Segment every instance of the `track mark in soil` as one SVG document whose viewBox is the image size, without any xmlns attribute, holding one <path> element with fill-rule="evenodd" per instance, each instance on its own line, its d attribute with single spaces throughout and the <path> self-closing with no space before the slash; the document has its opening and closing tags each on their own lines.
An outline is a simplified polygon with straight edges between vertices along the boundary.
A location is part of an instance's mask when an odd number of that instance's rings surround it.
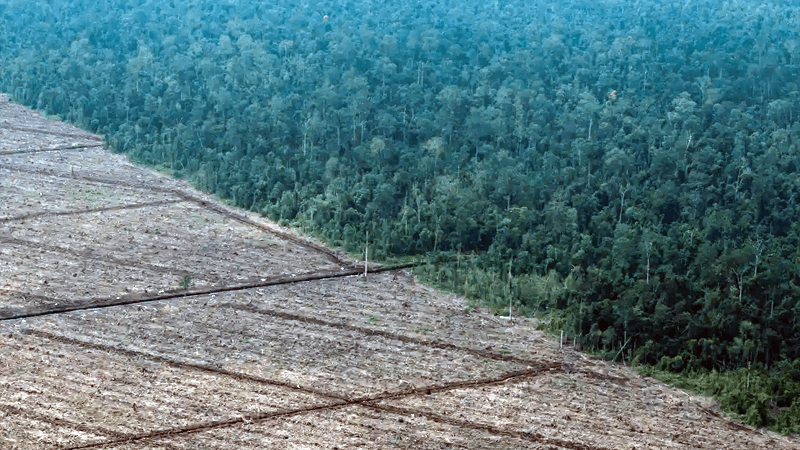
<svg viewBox="0 0 800 450">
<path fill-rule="evenodd" d="M 348 405 L 344 403 L 334 405 L 318 405 L 310 407 L 266 413 L 248 417 L 240 417 L 218 421 L 199 423 L 184 427 L 163 429 L 124 438 L 107 441 L 92 443 L 71 447 L 67 447 L 68 450 L 76 450 L 105 447 L 112 445 L 129 444 L 136 441 L 151 440 L 161 438 L 168 438 L 174 436 L 203 431 L 241 425 L 263 420 L 286 417 L 319 411 L 340 408 Z"/>
<path fill-rule="evenodd" d="M 315 243 L 267 226 L 251 219 L 244 215 L 214 204 L 184 190 L 148 185 L 144 183 L 134 183 L 108 178 L 86 176 L 77 172 L 68 174 L 48 169 L 39 169 L 9 164 L 0 164 L 0 168 L 7 170 L 34 174 L 63 179 L 75 179 L 89 182 L 140 189 L 155 192 L 173 194 L 187 201 L 191 201 L 208 210 L 248 225 L 256 227 L 264 231 L 308 249 L 322 254 L 331 261 L 343 267 L 352 267 L 352 264 L 341 259 L 336 252 Z"/>
<path fill-rule="evenodd" d="M 277 380 L 272 380 L 260 377 L 232 371 L 208 365 L 183 362 L 170 358 L 136 350 L 122 348 L 117 346 L 100 344 L 63 336 L 46 331 L 34 329 L 29 329 L 22 332 L 65 344 L 87 348 L 104 352 L 124 355 L 133 359 L 145 359 L 155 362 L 166 364 L 172 367 L 195 370 L 233 378 L 242 381 L 248 381 L 271 386 L 341 401 L 346 401 L 344 397 L 325 391 L 310 388 L 306 388 Z"/>
<path fill-rule="evenodd" d="M 393 443 L 395 449 L 413 449 L 430 448 L 431 440 L 427 437 L 405 434 L 403 437 L 405 442 L 403 444 Z M 368 423 L 359 423 L 358 427 L 372 431 L 373 435 L 380 434 L 386 434 L 388 430 L 385 428 L 380 428 Z M 470 445 L 449 441 L 444 448 L 450 450 L 458 448 L 461 449 L 474 449 L 479 447 L 474 444 Z M 337 430 L 339 433 L 354 437 L 363 437 L 359 433 L 351 431 Z M 259 429 L 260 434 L 265 434 Z M 360 413 L 359 415 L 363 417 Z"/>
<path fill-rule="evenodd" d="M 171 268 L 138 262 L 127 259 L 123 259 L 111 257 L 99 257 L 88 250 L 83 251 L 62 247 L 7 237 L 0 235 L 0 242 L 15 245 L 38 249 L 48 252 L 56 253 L 105 262 L 111 265 L 126 267 L 132 267 L 149 270 L 153 272 L 194 277 L 194 273 L 176 268 Z"/>
<path fill-rule="evenodd" d="M 425 417 L 430 420 L 455 426 L 462 428 L 470 428 L 491 433 L 491 434 L 516 438 L 523 440 L 535 442 L 547 445 L 553 445 L 563 448 L 573 450 L 606 450 L 607 447 L 592 446 L 577 442 L 565 441 L 560 439 L 548 438 L 541 434 L 531 431 L 524 431 L 510 430 L 483 423 L 459 420 L 444 415 L 414 409 L 385 405 L 380 405 L 377 409 L 396 414 L 406 416 L 412 415 Z"/>
<path fill-rule="evenodd" d="M 12 171 L 32 174 L 55 178 L 71 180 L 80 180 L 84 181 L 115 186 L 120 186 L 153 192 L 166 193 L 175 193 L 175 189 L 167 188 L 141 183 L 128 182 L 112 178 L 94 177 L 83 175 L 78 171 L 68 173 L 49 169 L 33 168 L 26 166 L 11 164 L 0 164 L 0 168 Z"/>
<path fill-rule="evenodd" d="M 9 405 L 0 404 L 0 409 L 14 415 L 23 416 L 42 422 L 47 423 L 83 432 L 88 434 L 109 436 L 113 438 L 125 438 L 129 436 L 128 434 L 119 432 L 101 427 L 89 427 L 84 424 L 78 423 L 48 415 L 38 414 L 30 410 L 22 409 Z"/>
<path fill-rule="evenodd" d="M 4 305 L 8 300 L 17 298 L 22 300 L 22 302 L 27 302 L 31 299 L 43 304 L 57 304 L 60 302 L 50 297 L 31 293 L 8 289 L 0 289 L 0 296 L 4 297 Z M 0 320 L 6 320 L 5 317 L 13 318 L 25 313 L 28 309 L 24 308 L 16 309 L 12 307 L 0 307 Z"/>
<path fill-rule="evenodd" d="M 117 298 L 89 299 L 87 303 L 76 305 L 67 305 L 57 308 L 11 313 L 0 315 L 0 321 L 12 320 L 49 315 L 53 315 L 85 310 L 137 304 L 181 298 L 245 290 L 256 288 L 279 285 L 292 284 L 326 279 L 347 277 L 362 274 L 361 269 L 350 268 L 337 271 L 313 272 L 296 275 L 285 275 L 263 278 L 262 281 L 237 285 L 198 289 L 175 290 L 152 296 L 144 296 L 137 294 Z M 377 273 L 403 269 L 424 263 L 406 264 L 375 268 L 371 273 Z M 58 303 L 58 300 L 42 297 L 53 303 Z"/>
<path fill-rule="evenodd" d="M 188 426 L 165 429 L 134 435 L 125 434 L 118 439 L 70 447 L 74 450 L 99 447 L 143 440 L 149 440 L 214 429 L 248 424 L 254 422 L 352 406 L 357 406 L 407 416 L 412 415 L 425 417 L 430 420 L 445 423 L 463 428 L 469 428 L 501 435 L 578 450 L 593 450 L 599 448 L 557 440 L 547 439 L 536 433 L 512 431 L 486 424 L 453 419 L 445 416 L 416 409 L 398 407 L 375 403 L 385 401 L 398 400 L 415 396 L 422 396 L 462 389 L 474 389 L 516 381 L 520 381 L 562 369 L 561 363 L 535 364 L 537 366 L 525 370 L 509 372 L 494 378 L 470 381 L 460 381 L 352 398 L 344 394 L 309 388 L 205 365 L 181 362 L 165 357 L 119 347 L 99 344 L 62 336 L 45 331 L 32 329 L 25 332 L 63 343 L 106 352 L 122 354 L 137 359 L 142 358 L 170 365 L 177 368 L 188 368 L 301 392 L 329 399 L 329 402 L 308 407 L 277 411 L 217 421 L 199 423 Z"/>
<path fill-rule="evenodd" d="M 457 351 L 495 360 L 525 364 L 536 364 L 533 361 L 516 357 L 509 354 L 498 354 L 490 351 L 459 346 L 454 344 L 438 341 L 421 339 L 395 333 L 324 320 L 317 318 L 294 314 L 271 309 L 264 309 L 248 305 L 242 305 L 230 303 L 221 303 L 218 307 L 235 309 L 274 317 L 316 325 L 357 332 L 361 334 L 379 336 L 409 344 L 413 344 L 445 350 Z"/>
<path fill-rule="evenodd" d="M 397 449 L 414 449 L 425 448 L 425 444 L 430 444 L 430 440 L 426 437 L 416 436 L 406 434 L 402 437 L 410 442 L 401 447 L 399 444 L 393 443 Z M 379 433 L 384 434 L 387 432 L 387 428 L 381 428 L 366 422 L 358 424 L 358 427 L 372 431 L 374 435 Z M 446 448 L 451 449 L 457 448 L 470 449 L 478 448 L 476 445 L 466 445 L 461 443 L 449 441 Z M 367 416 L 368 418 L 379 419 L 381 411 L 374 408 L 372 412 L 368 417 L 366 411 L 360 414 L 361 417 Z M 339 430 L 338 432 L 347 436 L 362 437 L 361 434 L 351 431 Z M 261 430 L 257 430 L 261 434 L 267 434 Z M 410 446 L 409 443 L 416 443 L 416 446 Z M 256 430 L 247 430 L 252 432 Z M 309 421 L 309 424 L 314 423 Z"/>
<path fill-rule="evenodd" d="M 190 368 L 196 370 L 234 378 L 243 381 L 249 381 L 327 398 L 352 404 L 364 404 L 372 402 L 388 400 L 396 400 L 417 395 L 427 395 L 459 389 L 474 389 L 499 384 L 507 383 L 514 380 L 520 381 L 533 376 L 555 371 L 563 372 L 564 365 L 559 362 L 550 362 L 546 364 L 528 361 L 529 369 L 507 372 L 494 378 L 468 381 L 456 381 L 439 385 L 431 385 L 420 388 L 412 388 L 391 392 L 387 392 L 354 398 L 338 393 L 296 385 L 285 382 L 233 371 L 209 365 L 183 362 L 167 357 L 121 347 L 90 342 L 75 338 L 71 338 L 46 331 L 37 329 L 27 329 L 22 333 L 34 335 L 65 344 L 87 348 L 107 353 L 112 353 L 124 355 L 133 359 L 144 359 L 169 365 L 176 368 Z"/>
<path fill-rule="evenodd" d="M 75 145 L 50 148 L 34 149 L 28 150 L 24 150 L 6 151 L 0 152 L 0 156 L 9 155 L 29 154 L 45 152 L 61 151 L 74 150 L 82 150 L 92 148 L 102 147 L 101 143 L 95 145 L 73 146 Z"/>
<path fill-rule="evenodd" d="M 162 200 L 158 201 L 132 204 L 95 208 L 91 208 L 68 211 L 57 211 L 55 212 L 45 211 L 10 217 L 0 218 L 0 223 L 12 222 L 25 220 L 38 217 L 79 215 L 84 214 L 102 212 L 126 210 L 138 209 L 180 203 L 186 201 L 182 199 L 173 199 L 171 200 Z"/>
<path fill-rule="evenodd" d="M 189 201 L 193 201 L 200 206 L 215 213 L 220 214 L 245 224 L 256 227 L 262 230 L 301 246 L 323 254 L 331 261 L 340 266 L 352 266 L 352 264 L 343 260 L 333 251 L 323 246 L 274 229 L 256 221 L 252 220 L 245 215 L 227 209 L 220 206 L 204 200 L 188 192 L 179 190 L 173 190 L 174 194 L 180 196 Z"/>
<path fill-rule="evenodd" d="M 35 133 L 44 134 L 67 137 L 75 138 L 79 138 L 96 141 L 101 141 L 101 143 L 103 139 L 101 136 L 90 134 L 64 133 L 26 127 L 19 127 L 11 126 L 4 124 L 0 124 L 0 128 L 15 131 Z"/>
</svg>

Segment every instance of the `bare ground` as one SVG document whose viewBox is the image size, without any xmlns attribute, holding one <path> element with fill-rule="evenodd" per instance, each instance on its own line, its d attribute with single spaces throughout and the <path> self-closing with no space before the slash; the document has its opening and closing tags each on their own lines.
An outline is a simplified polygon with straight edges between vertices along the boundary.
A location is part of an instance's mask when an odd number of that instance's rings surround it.
<svg viewBox="0 0 800 450">
<path fill-rule="evenodd" d="M 698 397 L 572 350 L 538 330 L 533 319 L 502 320 L 481 309 L 467 309 L 463 298 L 442 294 L 417 283 L 409 273 L 399 270 L 357 276 L 353 262 L 306 237 L 220 203 L 185 183 L 130 164 L 124 157 L 102 150 L 100 138 L 10 103 L 0 95 L 0 397 L 0 449 L 81 448 L 132 449 L 393 448 L 672 449 L 800 449 L 797 440 L 746 427 L 720 415 L 714 400 Z"/>
</svg>

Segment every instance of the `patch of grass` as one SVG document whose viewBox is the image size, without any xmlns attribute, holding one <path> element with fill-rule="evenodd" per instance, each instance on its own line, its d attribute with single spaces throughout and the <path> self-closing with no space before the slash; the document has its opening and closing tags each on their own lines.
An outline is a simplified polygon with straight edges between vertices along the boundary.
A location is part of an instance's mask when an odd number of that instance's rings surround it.
<svg viewBox="0 0 800 450">
<path fill-rule="evenodd" d="M 570 379 L 554 378 L 551 383 L 553 387 L 559 388 L 562 387 L 568 387 L 573 388 L 577 387 L 577 383 L 574 379 Z"/>
</svg>

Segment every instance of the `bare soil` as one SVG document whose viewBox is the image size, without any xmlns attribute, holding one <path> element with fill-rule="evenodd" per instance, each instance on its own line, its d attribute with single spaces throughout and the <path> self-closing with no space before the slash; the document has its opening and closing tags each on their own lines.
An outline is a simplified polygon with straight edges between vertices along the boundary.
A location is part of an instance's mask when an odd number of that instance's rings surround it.
<svg viewBox="0 0 800 450">
<path fill-rule="evenodd" d="M 357 263 L 298 233 L 226 205 L 180 181 L 137 166 L 103 149 L 100 138 L 13 104 L 0 95 L 0 413 L 0 449 L 83 448 L 130 449 L 394 448 L 662 449 L 800 449 L 799 441 L 744 426 L 720 414 L 713 399 L 698 397 L 580 353 L 538 330 L 535 319 L 499 319 L 483 309 L 468 308 L 463 298 L 429 289 L 403 269 L 357 276 Z"/>
</svg>

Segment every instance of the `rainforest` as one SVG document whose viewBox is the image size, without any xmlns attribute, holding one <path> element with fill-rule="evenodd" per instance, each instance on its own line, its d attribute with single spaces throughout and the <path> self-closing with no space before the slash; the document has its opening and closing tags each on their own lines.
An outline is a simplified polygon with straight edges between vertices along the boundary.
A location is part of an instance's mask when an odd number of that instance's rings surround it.
<svg viewBox="0 0 800 450">
<path fill-rule="evenodd" d="M 420 272 L 431 282 L 493 307 L 499 314 L 520 313 L 540 316 L 585 349 L 653 371 L 688 375 L 696 388 L 720 398 L 724 409 L 748 423 L 787 433 L 800 432 L 800 25 L 799 1 L 509 0 L 301 1 L 211 0 L 4 0 L 0 6 L 0 89 L 18 102 L 103 135 L 111 149 L 191 181 L 195 186 L 369 259 L 418 258 L 431 262 Z"/>
</svg>

